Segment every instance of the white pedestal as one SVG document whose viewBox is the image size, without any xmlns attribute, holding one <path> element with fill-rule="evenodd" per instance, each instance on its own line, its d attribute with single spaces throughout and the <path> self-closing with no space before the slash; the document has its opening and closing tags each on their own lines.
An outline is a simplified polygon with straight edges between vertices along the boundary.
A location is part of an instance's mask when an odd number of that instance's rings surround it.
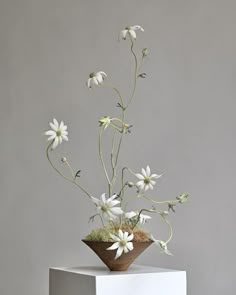
<svg viewBox="0 0 236 295">
<path fill-rule="evenodd" d="M 186 295 L 186 272 L 145 266 L 132 265 L 128 271 L 122 272 L 110 271 L 105 267 L 72 267 L 68 268 L 64 267 L 58 268 L 50 268 L 50 288 L 49 295 Z"/>
</svg>

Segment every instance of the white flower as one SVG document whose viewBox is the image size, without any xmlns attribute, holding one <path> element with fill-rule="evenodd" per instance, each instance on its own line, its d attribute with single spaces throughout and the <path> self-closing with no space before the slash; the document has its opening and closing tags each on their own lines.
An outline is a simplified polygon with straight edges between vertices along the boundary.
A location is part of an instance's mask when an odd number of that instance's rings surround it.
<svg viewBox="0 0 236 295">
<path fill-rule="evenodd" d="M 61 144 L 63 140 L 68 141 L 68 136 L 67 138 L 68 133 L 67 130 L 67 126 L 63 124 L 65 123 L 62 120 L 60 124 L 60 126 L 58 122 L 54 117 L 53 122 L 53 123 L 50 122 L 49 124 L 52 130 L 45 132 L 45 135 L 49 136 L 48 141 L 53 141 L 52 145 L 52 149 L 54 149 L 59 145 L 57 144 Z"/>
<path fill-rule="evenodd" d="M 111 198 L 106 199 L 106 197 L 105 193 L 101 195 L 100 200 L 96 198 L 92 197 L 92 201 L 94 202 L 97 207 L 97 210 L 101 212 L 105 219 L 109 220 L 113 220 L 117 218 L 116 214 L 117 215 L 119 215 L 123 214 L 123 210 L 119 207 L 114 207 L 120 203 L 120 201 L 115 199 L 117 198 L 117 195 L 115 194 L 110 197 Z"/>
<path fill-rule="evenodd" d="M 97 85 L 95 86 L 102 84 L 105 78 L 107 78 L 107 74 L 105 72 L 101 71 L 97 72 L 90 73 L 89 78 L 87 81 L 87 86 L 90 90 L 92 86 L 93 85 Z"/>
<path fill-rule="evenodd" d="M 139 25 L 135 25 L 133 26 L 128 26 L 123 30 L 120 32 L 120 37 L 121 39 L 126 40 L 127 33 L 129 33 L 130 37 L 132 37 L 135 41 L 136 39 L 136 32 L 134 31 L 140 30 L 144 32 L 144 29 Z"/>
<path fill-rule="evenodd" d="M 141 180 L 137 182 L 136 185 L 142 190 L 144 189 L 146 191 L 149 189 L 153 190 L 153 187 L 156 183 L 157 182 L 153 180 L 161 177 L 163 175 L 151 174 L 150 167 L 148 166 L 146 167 L 146 171 L 143 167 L 142 170 L 142 174 L 135 174 L 135 176 Z"/>
<path fill-rule="evenodd" d="M 137 212 L 132 211 L 125 213 L 125 218 L 131 219 L 135 217 L 138 217 L 139 213 Z M 139 222 L 140 224 L 144 224 L 148 219 L 151 219 L 151 217 L 147 215 L 141 214 L 140 214 L 139 218 Z"/>
<path fill-rule="evenodd" d="M 126 253 L 133 250 L 133 243 L 130 241 L 132 241 L 134 237 L 133 234 L 128 235 L 130 234 L 128 232 L 124 232 L 124 234 L 121 229 L 118 231 L 118 235 L 114 235 L 110 234 L 111 238 L 116 242 L 106 250 L 117 250 L 115 258 L 116 259 L 121 256 L 123 252 Z"/>
<path fill-rule="evenodd" d="M 174 255 L 168 250 L 167 246 L 167 242 L 166 244 L 165 242 L 161 240 L 156 240 L 152 235 L 151 238 L 154 242 L 157 246 L 158 245 L 163 251 L 161 252 L 164 253 L 168 255 Z"/>
</svg>

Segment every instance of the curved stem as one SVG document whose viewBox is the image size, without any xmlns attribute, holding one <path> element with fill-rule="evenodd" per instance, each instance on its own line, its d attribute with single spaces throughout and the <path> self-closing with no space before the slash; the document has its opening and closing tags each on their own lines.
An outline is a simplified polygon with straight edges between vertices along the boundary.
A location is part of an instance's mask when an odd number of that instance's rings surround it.
<svg viewBox="0 0 236 295">
<path fill-rule="evenodd" d="M 55 171 L 65 179 L 69 181 L 79 187 L 88 197 L 92 198 L 90 194 L 80 185 L 77 183 L 76 183 L 74 179 L 72 180 L 63 174 L 52 162 L 50 158 L 49 153 L 50 147 L 51 147 L 53 142 L 51 142 L 48 146 L 46 152 L 47 158 L 49 162 Z"/>
<path fill-rule="evenodd" d="M 131 53 L 133 54 L 135 63 L 134 78 L 134 84 L 132 94 L 130 100 L 129 100 L 125 109 L 127 109 L 131 103 L 133 99 L 135 93 L 137 81 L 137 76 L 138 66 L 138 62 L 137 57 L 134 51 L 134 42 L 132 38 L 133 37 L 130 37 L 131 43 Z"/>
<path fill-rule="evenodd" d="M 173 200 L 161 201 L 157 201 L 147 196 L 142 194 L 141 196 L 146 199 L 156 204 L 169 204 L 167 203 L 175 204 L 180 202 L 177 200 Z"/>
<path fill-rule="evenodd" d="M 115 142 L 115 138 L 117 130 L 115 128 L 112 139 L 112 145 L 111 158 L 111 162 L 113 177 L 114 175 L 114 169 L 115 165 L 114 160 L 114 154 Z"/>
<path fill-rule="evenodd" d="M 102 224 L 104 228 L 105 226 L 105 225 L 102 218 L 101 214 L 98 213 L 90 217 L 89 221 L 90 223 L 90 220 L 94 221 L 94 218 L 97 216 L 99 216 Z"/>
<path fill-rule="evenodd" d="M 120 130 L 119 127 L 116 125 L 111 123 L 110 125 L 115 129 L 120 132 L 122 132 L 121 128 Z"/>
<path fill-rule="evenodd" d="M 75 179 L 75 174 L 71 166 L 67 160 L 66 159 L 65 163 L 68 167 L 71 173 L 73 179 Z"/>
<path fill-rule="evenodd" d="M 114 91 L 118 94 L 119 97 L 122 110 L 122 121 L 124 121 L 124 114 L 125 110 L 124 105 L 124 101 L 120 93 L 116 87 L 112 87 Z"/>
<path fill-rule="evenodd" d="M 133 229 L 136 227 L 139 222 L 140 218 L 140 215 L 143 213 L 141 212 L 156 213 L 161 214 L 161 211 L 160 211 L 153 209 L 141 209 L 139 212 L 137 220 L 133 227 Z"/>
<path fill-rule="evenodd" d="M 173 231 L 172 227 L 170 223 L 167 219 L 163 217 L 163 218 L 167 224 L 170 230 L 170 236 L 166 242 L 164 243 L 168 244 L 171 240 L 173 236 Z"/>
<path fill-rule="evenodd" d="M 143 55 L 141 61 L 140 65 L 137 70 L 137 74 L 139 74 L 140 70 L 142 67 L 144 63 L 144 59 Z"/>
<path fill-rule="evenodd" d="M 111 183 L 106 169 L 106 167 L 103 159 L 102 150 L 102 145 L 101 143 L 102 139 L 102 135 L 103 129 L 101 128 L 99 135 L 99 155 L 103 168 L 105 175 L 107 179 L 109 192 L 109 198 L 110 196 Z"/>
</svg>

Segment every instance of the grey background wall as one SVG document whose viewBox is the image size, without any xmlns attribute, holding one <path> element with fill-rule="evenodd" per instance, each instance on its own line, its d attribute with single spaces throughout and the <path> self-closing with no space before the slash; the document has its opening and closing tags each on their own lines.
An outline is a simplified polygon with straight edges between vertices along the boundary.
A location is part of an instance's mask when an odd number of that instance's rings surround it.
<svg viewBox="0 0 236 295">
<path fill-rule="evenodd" d="M 92 215 L 94 208 L 77 189 L 59 178 L 47 163 L 45 155 L 46 141 L 42 134 L 48 127 L 48 123 L 54 116 L 68 124 L 70 141 L 58 149 L 59 154 L 66 155 L 83 173 L 82 180 L 94 196 L 99 196 L 104 190 L 105 183 L 97 155 L 97 120 L 101 115 L 116 114 L 115 99 L 112 91 L 104 87 L 88 92 L 84 84 L 90 71 L 104 70 L 123 93 L 129 93 L 133 62 L 126 42 L 117 43 L 118 32 L 128 24 L 141 24 L 146 32 L 139 34 L 137 44 L 139 48 L 148 47 L 151 53 L 145 66 L 149 78 L 139 81 L 136 100 L 128 114 L 129 120 L 134 126 L 132 134 L 127 137 L 122 150 L 120 167 L 125 163 L 137 171 L 148 163 L 154 171 L 165 174 L 158 184 L 155 197 L 170 197 L 187 190 L 191 195 L 191 201 L 177 210 L 176 215 L 172 217 L 175 234 L 170 248 L 175 256 L 169 257 L 159 254 L 158 248 L 152 247 L 138 259 L 138 263 L 188 270 L 188 295 L 211 294 L 235 294 L 234 278 L 236 237 L 234 228 L 236 147 L 235 130 L 236 119 L 235 114 L 236 20 L 235 16 L 236 2 L 228 0 L 161 0 L 149 1 L 15 0 L 0 0 L 0 127 L 1 131 L 0 160 L 1 173 L 0 184 L 0 295 L 35 295 L 48 294 L 48 270 L 49 266 L 80 265 L 100 265 L 100 261 L 80 241 L 94 225 L 88 224 L 88 217 Z M 164 237 L 167 233 L 157 218 L 150 223 L 150 227 Z"/>
</svg>

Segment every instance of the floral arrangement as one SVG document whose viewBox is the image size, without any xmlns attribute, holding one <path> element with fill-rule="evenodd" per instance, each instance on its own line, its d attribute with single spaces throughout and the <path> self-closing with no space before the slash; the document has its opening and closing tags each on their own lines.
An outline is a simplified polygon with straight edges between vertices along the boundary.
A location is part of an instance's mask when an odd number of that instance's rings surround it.
<svg viewBox="0 0 236 295">
<path fill-rule="evenodd" d="M 92 231 L 86 238 L 87 240 L 112 242 L 112 245 L 106 249 L 116 251 L 115 260 L 123 254 L 133 250 L 133 243 L 136 241 L 154 241 L 161 251 L 167 254 L 172 255 L 168 248 L 168 245 L 172 238 L 173 232 L 168 216 L 170 213 L 175 212 L 175 205 L 182 204 L 187 201 L 188 195 L 184 193 L 180 195 L 175 199 L 161 201 L 151 197 L 148 192 L 153 190 L 157 180 L 163 175 L 152 173 L 149 164 L 138 173 L 133 171 L 128 167 L 124 167 L 119 171 L 118 166 L 119 156 L 123 138 L 131 132 L 132 125 L 126 122 L 126 112 L 133 100 L 135 93 L 138 80 L 146 77 L 146 73 L 141 71 L 149 52 L 147 48 L 141 49 L 141 57 L 136 53 L 135 46 L 138 31 L 144 32 L 143 28 L 137 24 L 133 26 L 129 26 L 120 32 L 119 40 L 127 40 L 130 44 L 130 50 L 134 60 L 134 74 L 133 89 L 130 96 L 123 96 L 115 86 L 111 86 L 119 101 L 116 106 L 120 109 L 120 117 L 104 116 L 100 118 L 99 123 L 100 128 L 99 135 L 99 142 L 98 151 L 101 164 L 107 184 L 107 191 L 98 198 L 93 197 L 82 185 L 80 180 L 81 170 L 75 172 L 65 156 L 61 158 L 62 164 L 67 166 L 70 176 L 65 175 L 62 171 L 55 166 L 50 156 L 63 141 L 68 141 L 68 134 L 67 127 L 62 120 L 60 124 L 54 117 L 53 122 L 49 123 L 51 130 L 44 132 L 48 137 L 49 144 L 46 151 L 47 158 L 52 167 L 64 178 L 78 187 L 91 202 L 95 205 L 96 213 L 89 219 L 93 221 L 97 216 L 101 222 L 101 227 Z M 170 232 L 169 238 L 165 241 L 159 238 L 155 238 L 151 233 L 144 229 L 145 225 L 151 218 L 151 214 L 159 214 L 168 227 Z M 111 143 L 112 149 L 111 149 L 109 162 L 111 166 L 109 171 L 103 155 L 102 145 L 103 135 L 110 127 L 113 132 Z M 90 73 L 87 83 L 88 89 L 104 85 L 109 76 L 103 71 L 99 71 Z M 126 210 L 128 202 L 127 197 L 132 193 L 135 189 L 135 197 L 138 203 L 140 198 L 144 198 L 149 204 L 147 208 L 141 208 L 130 211 Z"/>
</svg>

